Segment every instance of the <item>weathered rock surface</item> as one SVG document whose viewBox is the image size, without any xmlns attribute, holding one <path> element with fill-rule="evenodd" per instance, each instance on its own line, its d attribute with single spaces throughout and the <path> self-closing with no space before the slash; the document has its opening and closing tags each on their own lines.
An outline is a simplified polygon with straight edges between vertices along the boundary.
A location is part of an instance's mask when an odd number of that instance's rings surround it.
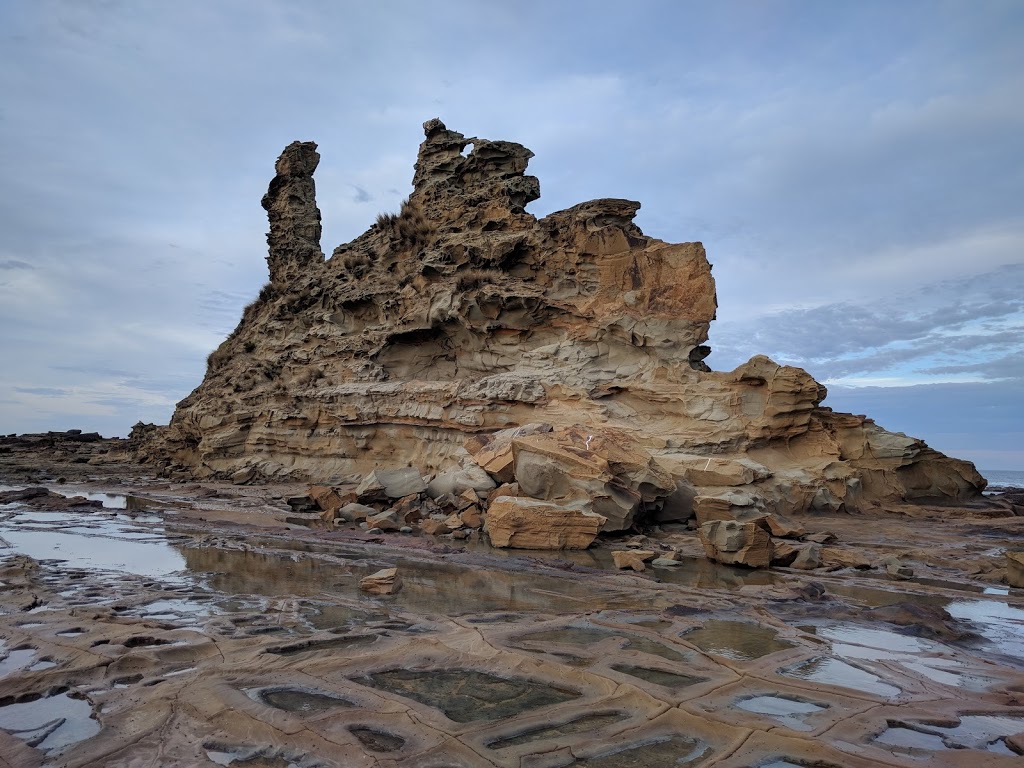
<svg viewBox="0 0 1024 768">
<path fill-rule="evenodd" d="M 717 520 L 702 524 L 699 533 L 706 556 L 715 562 L 759 568 L 769 567 L 773 558 L 773 542 L 767 531 L 755 523 Z"/>
<path fill-rule="evenodd" d="M 594 540 L 606 521 L 604 517 L 592 511 L 585 501 L 573 501 L 562 504 L 521 497 L 501 496 L 492 501 L 487 514 L 487 531 L 493 546 L 529 549 L 586 549 Z"/>
<path fill-rule="evenodd" d="M 1007 581 L 1010 587 L 1020 588 L 1024 588 L 1024 551 L 1009 551 L 1005 553 Z"/>
<path fill-rule="evenodd" d="M 275 479 L 304 479 L 332 484 L 362 478 L 367 472 L 405 466 L 426 473 L 458 471 L 472 454 L 499 485 L 517 479 L 524 492 L 562 506 L 561 479 L 576 447 L 548 451 L 541 434 L 494 440 L 491 433 L 536 423 L 629 446 L 631 472 L 642 466 L 658 479 L 619 486 L 619 474 L 584 456 L 575 461 L 577 491 L 592 482 L 605 487 L 592 509 L 609 519 L 605 530 L 625 529 L 642 517 L 662 521 L 742 519 L 734 508 L 789 514 L 864 510 L 879 502 L 976 498 L 985 482 L 971 464 L 945 457 L 914 438 L 885 431 L 869 419 L 820 407 L 827 391 L 804 371 L 757 356 L 730 372 L 712 372 L 703 361 L 717 300 L 710 266 L 701 243 L 670 244 L 646 235 L 632 222 L 640 203 L 615 199 L 594 200 L 538 219 L 524 209 L 539 196 L 539 181 L 525 172 L 532 153 L 519 144 L 466 137 L 431 119 L 415 165 L 414 190 L 398 214 L 383 215 L 365 233 L 323 259 L 312 175 L 319 159 L 314 143 L 294 143 L 284 150 L 267 194 L 270 282 L 210 359 L 205 381 L 179 404 L 168 428 L 133 432 L 132 445 L 150 462 L 197 477 L 229 477 L 240 470 Z"/>
</svg>

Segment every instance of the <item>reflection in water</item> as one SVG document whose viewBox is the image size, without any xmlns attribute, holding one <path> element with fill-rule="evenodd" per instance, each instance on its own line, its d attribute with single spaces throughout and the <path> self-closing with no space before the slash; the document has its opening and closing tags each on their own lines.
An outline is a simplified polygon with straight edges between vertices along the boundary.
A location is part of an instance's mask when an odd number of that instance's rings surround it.
<svg viewBox="0 0 1024 768">
<path fill-rule="evenodd" d="M 682 634 L 682 639 L 706 652 L 738 660 L 750 660 L 793 647 L 791 643 L 778 639 L 775 630 L 748 622 L 721 620 L 708 620 L 702 627 Z"/>
<path fill-rule="evenodd" d="M 792 729 L 805 731 L 812 727 L 802 720 L 806 716 L 824 710 L 827 706 L 776 695 L 761 695 L 737 701 L 736 706 L 747 711 L 772 717 Z"/>
<path fill-rule="evenodd" d="M 378 569 L 381 564 L 358 560 L 346 565 L 305 556 L 272 554 L 212 548 L 181 548 L 189 569 L 195 573 L 209 574 L 206 581 L 213 589 L 235 594 L 329 596 L 365 603 L 369 612 L 381 603 L 410 612 L 451 616 L 496 611 L 517 611 L 576 612 L 627 607 L 633 600 L 628 592 L 603 588 L 590 583 L 526 572 L 511 572 L 445 563 L 433 563 L 400 559 L 395 562 L 402 576 L 403 588 L 397 595 L 372 599 L 358 590 L 358 579 Z"/>
<path fill-rule="evenodd" d="M 902 692 L 898 687 L 885 683 L 876 675 L 835 658 L 827 657 L 818 657 L 806 661 L 795 667 L 779 671 L 784 675 L 799 679 L 812 681 L 861 691 L 889 698 L 897 696 Z"/>
<path fill-rule="evenodd" d="M 9 731 L 29 744 L 44 751 L 61 748 L 96 735 L 100 730 L 100 724 L 93 718 L 91 706 L 86 699 L 72 698 L 67 692 L 50 697 L 12 704 L 0 708 L 0 728 Z"/>
</svg>

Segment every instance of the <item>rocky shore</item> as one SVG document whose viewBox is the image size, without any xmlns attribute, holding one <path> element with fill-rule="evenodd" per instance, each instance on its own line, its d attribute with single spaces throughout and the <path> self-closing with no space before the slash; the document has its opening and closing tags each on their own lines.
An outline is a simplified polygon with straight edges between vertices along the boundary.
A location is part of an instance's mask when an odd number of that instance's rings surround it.
<svg viewBox="0 0 1024 768">
<path fill-rule="evenodd" d="M 1008 586 L 1003 551 L 1021 546 L 1022 518 L 975 507 L 912 505 L 856 515 L 823 511 L 801 517 L 804 536 L 824 539 L 827 563 L 817 570 L 736 568 L 707 560 L 698 533 L 678 522 L 600 536 L 589 550 L 559 551 L 495 549 L 475 530 L 465 538 L 328 523 L 319 512 L 295 512 L 295 499 L 309 498 L 309 484 L 249 485 L 168 482 L 125 458 L 123 441 L 83 441 L 55 436 L 2 441 L 0 483 L 16 490 L 0 508 L 0 638 L 0 766 L 239 765 L 357 766 L 780 765 L 1016 765 L 1024 751 L 1024 594 Z M 393 567 L 399 577 L 397 591 L 367 591 L 367 578 Z M 618 569 L 622 552 L 645 570 Z"/>
<path fill-rule="evenodd" d="M 670 244 L 644 234 L 633 222 L 639 202 L 598 199 L 537 219 L 525 208 L 541 191 L 526 169 L 532 153 L 520 144 L 467 137 L 434 120 L 425 123 L 409 200 L 325 259 L 313 176 L 320 158 L 313 142 L 294 142 L 279 156 L 267 194 L 269 282 L 209 360 L 206 376 L 165 425 L 137 424 L 127 440 L 76 431 L 0 437 L 0 766 L 257 766 L 423 768 L 701 765 L 738 768 L 1019 765 L 1024 754 L 1024 513 L 1020 493 L 990 493 L 974 466 L 859 416 L 824 407 L 827 391 L 806 372 L 758 355 L 732 371 L 712 371 L 705 362 L 717 302 L 710 264 L 701 243 Z"/>
</svg>

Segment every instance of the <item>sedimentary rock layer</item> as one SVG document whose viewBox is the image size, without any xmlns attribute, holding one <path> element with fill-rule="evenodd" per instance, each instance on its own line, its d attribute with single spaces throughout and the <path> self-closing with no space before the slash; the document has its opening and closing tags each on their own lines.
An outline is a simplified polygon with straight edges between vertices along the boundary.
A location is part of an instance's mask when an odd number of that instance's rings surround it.
<svg viewBox="0 0 1024 768">
<path fill-rule="evenodd" d="M 282 154 L 267 197 L 270 282 L 246 310 L 237 328 L 211 356 L 203 384 L 179 404 L 169 428 L 149 435 L 142 453 L 152 461 L 200 476 L 256 475 L 340 483 L 379 467 L 415 466 L 425 473 L 450 469 L 469 459 L 463 445 L 468 438 L 531 423 L 626 435 L 654 457 L 701 504 L 733 509 L 796 512 L 812 508 L 851 508 L 882 500 L 945 496 L 966 499 L 985 484 L 971 465 L 942 456 L 917 439 L 887 432 L 868 419 L 820 407 L 827 391 L 804 371 L 758 356 L 731 372 L 712 372 L 705 364 L 709 328 L 717 308 L 711 267 L 700 243 L 670 244 L 644 234 L 632 221 L 641 204 L 616 198 L 590 201 L 538 219 L 524 209 L 539 196 L 539 181 L 525 172 L 532 153 L 519 144 L 466 137 L 431 119 L 415 165 L 414 190 L 398 214 L 382 215 L 365 233 L 323 260 L 312 175 L 319 158 L 312 143 L 293 143 Z"/>
</svg>

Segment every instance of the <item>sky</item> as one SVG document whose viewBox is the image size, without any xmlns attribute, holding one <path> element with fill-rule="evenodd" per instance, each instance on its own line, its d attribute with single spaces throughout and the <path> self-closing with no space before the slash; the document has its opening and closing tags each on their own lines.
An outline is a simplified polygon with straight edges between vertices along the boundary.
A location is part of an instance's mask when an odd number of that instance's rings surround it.
<svg viewBox="0 0 1024 768">
<path fill-rule="evenodd" d="M 600 196 L 640 200 L 637 223 L 647 234 L 670 242 L 703 241 L 715 270 L 720 308 L 710 333 L 712 368 L 729 371 L 756 353 L 805 369 L 829 387 L 828 407 L 872 416 L 883 427 L 925 439 L 932 447 L 991 469 L 1024 469 L 1024 5 L 1016 0 L 703 1 L 463 0 L 352 2 L 344 0 L 0 0 L 0 413 L 0 434 L 77 428 L 124 436 L 136 421 L 167 423 L 176 403 L 202 381 L 206 357 L 229 332 L 266 280 L 265 213 L 260 206 L 278 154 L 292 140 L 316 140 L 323 158 L 316 175 L 326 254 L 364 231 L 380 211 L 394 211 L 408 194 L 423 121 L 435 117 L 468 136 L 517 141 L 535 151 L 529 172 L 540 177 L 542 197 L 527 209 L 539 216 Z"/>
</svg>

